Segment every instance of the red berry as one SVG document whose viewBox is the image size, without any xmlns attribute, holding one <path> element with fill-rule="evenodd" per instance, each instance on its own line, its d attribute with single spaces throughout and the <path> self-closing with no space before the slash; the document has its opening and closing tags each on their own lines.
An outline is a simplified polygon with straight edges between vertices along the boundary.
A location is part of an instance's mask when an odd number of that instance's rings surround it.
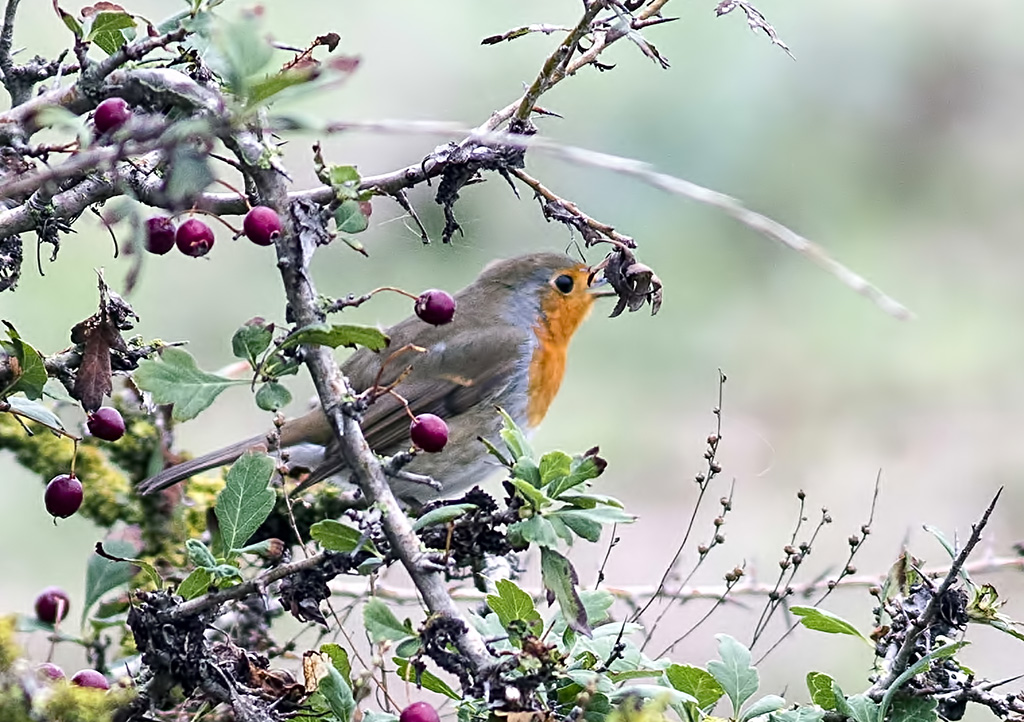
<svg viewBox="0 0 1024 722">
<path fill-rule="evenodd" d="M 159 255 L 163 255 L 169 252 L 175 245 L 175 226 L 169 218 L 157 216 L 146 220 L 146 234 L 145 243 L 147 251 Z"/>
<path fill-rule="evenodd" d="M 247 238 L 257 245 L 266 246 L 272 245 L 282 230 L 281 219 L 274 209 L 264 206 L 256 206 L 249 211 L 243 221 L 243 231 Z"/>
<path fill-rule="evenodd" d="M 65 674 L 59 666 L 49 662 L 39 664 L 36 668 L 37 674 L 47 679 L 55 681 L 65 679 Z"/>
<path fill-rule="evenodd" d="M 442 290 L 432 289 L 423 292 L 417 299 L 414 308 L 416 315 L 425 322 L 437 326 L 444 325 L 452 321 L 457 305 L 455 299 L 448 293 Z"/>
<path fill-rule="evenodd" d="M 55 624 L 66 617 L 70 608 L 70 601 L 68 595 L 61 589 L 57 587 L 48 587 L 38 594 L 35 600 L 34 607 L 37 618 L 42 622 L 49 624 Z"/>
<path fill-rule="evenodd" d="M 125 429 L 125 423 L 120 413 L 115 408 L 105 406 L 88 415 L 87 428 L 93 436 L 106 441 L 116 441 L 124 435 Z"/>
<path fill-rule="evenodd" d="M 444 420 L 435 415 L 427 413 L 416 416 L 410 427 L 410 436 L 413 444 L 424 451 L 432 453 L 440 452 L 445 446 L 448 440 L 448 427 Z"/>
<path fill-rule="evenodd" d="M 94 123 L 98 133 L 103 134 L 121 127 L 131 116 L 131 112 L 126 101 L 122 98 L 114 97 L 103 100 L 97 107 L 94 114 Z"/>
<path fill-rule="evenodd" d="M 186 255 L 194 257 L 200 257 L 206 255 L 214 245 L 214 235 L 212 229 L 205 223 L 197 219 L 192 218 L 187 220 L 178 227 L 176 234 L 175 241 L 179 250 Z"/>
<path fill-rule="evenodd" d="M 71 683 L 77 686 L 105 690 L 109 689 L 109 684 L 104 675 L 97 671 L 92 669 L 85 669 L 76 673 L 71 679 Z"/>
<path fill-rule="evenodd" d="M 80 508 L 83 498 L 83 488 L 81 483 L 76 477 L 64 474 L 53 478 L 48 484 L 44 493 L 44 500 L 47 511 L 54 517 L 66 518 L 74 514 Z"/>
<path fill-rule="evenodd" d="M 421 701 L 410 704 L 402 711 L 399 718 L 399 722 L 439 722 L 439 715 L 433 706 L 426 702 Z"/>
</svg>

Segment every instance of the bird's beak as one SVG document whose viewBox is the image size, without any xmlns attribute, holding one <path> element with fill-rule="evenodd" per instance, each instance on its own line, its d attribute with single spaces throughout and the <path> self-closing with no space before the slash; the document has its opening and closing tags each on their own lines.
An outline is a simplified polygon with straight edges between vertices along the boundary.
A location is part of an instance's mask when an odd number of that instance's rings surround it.
<svg viewBox="0 0 1024 722">
<path fill-rule="evenodd" d="M 602 274 L 598 277 L 596 271 L 591 274 L 588 286 L 588 292 L 593 296 L 597 298 L 608 297 L 617 295 L 614 290 L 606 287 L 610 281 Z"/>
</svg>

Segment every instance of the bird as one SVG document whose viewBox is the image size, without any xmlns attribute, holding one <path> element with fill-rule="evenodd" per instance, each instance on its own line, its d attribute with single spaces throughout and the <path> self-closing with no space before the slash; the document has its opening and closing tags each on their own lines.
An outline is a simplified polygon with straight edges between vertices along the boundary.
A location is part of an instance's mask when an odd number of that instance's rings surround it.
<svg viewBox="0 0 1024 722">
<path fill-rule="evenodd" d="M 380 393 L 363 414 L 362 429 L 369 446 L 379 455 L 388 456 L 410 449 L 410 415 L 435 414 L 446 421 L 450 433 L 447 443 L 439 453 L 417 453 L 403 470 L 410 473 L 390 480 L 393 492 L 404 503 L 417 506 L 436 498 L 450 496 L 484 480 L 496 463 L 481 438 L 499 447 L 503 420 L 497 409 L 503 409 L 528 436 L 540 425 L 558 391 L 564 375 L 570 341 L 592 309 L 602 286 L 591 267 L 562 253 L 538 252 L 489 263 L 474 281 L 454 295 L 457 309 L 450 324 L 433 326 L 413 315 L 385 330 L 390 342 L 384 353 L 359 348 L 341 366 L 355 392 L 393 387 L 393 393 Z M 301 487 L 344 473 L 345 466 L 324 411 L 318 406 L 305 415 L 284 422 L 276 432 L 281 449 L 320 449 L 319 461 Z M 136 486 L 145 495 L 165 489 L 198 473 L 235 462 L 245 451 L 267 445 L 269 434 L 246 439 L 166 469 Z M 439 483 L 440 489 L 408 480 L 415 474 Z"/>
</svg>

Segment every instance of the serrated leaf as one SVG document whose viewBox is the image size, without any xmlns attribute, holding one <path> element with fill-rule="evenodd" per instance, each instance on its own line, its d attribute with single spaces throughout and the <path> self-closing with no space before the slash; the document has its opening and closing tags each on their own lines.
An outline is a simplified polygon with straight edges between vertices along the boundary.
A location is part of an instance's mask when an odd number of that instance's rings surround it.
<svg viewBox="0 0 1024 722">
<path fill-rule="evenodd" d="M 508 632 L 511 622 L 519 620 L 525 622 L 531 629 L 533 634 L 539 634 L 542 627 L 542 617 L 535 607 L 531 596 L 522 590 L 513 582 L 507 579 L 501 579 L 496 582 L 496 594 L 488 595 L 486 599 L 487 604 L 498 616 L 503 628 Z"/>
<path fill-rule="evenodd" d="M 525 520 L 509 525 L 509 533 L 517 536 L 523 541 L 530 544 L 534 544 L 543 548 L 555 548 L 558 544 L 558 537 L 556 531 L 550 522 L 542 516 L 536 515 Z"/>
<path fill-rule="evenodd" d="M 117 51 L 128 39 L 124 31 L 135 28 L 136 23 L 132 16 L 124 12 L 108 12 L 97 12 L 90 25 L 86 39 L 92 41 L 109 55 Z"/>
<path fill-rule="evenodd" d="M 82 613 L 83 624 L 90 609 L 103 595 L 127 583 L 135 576 L 136 570 L 132 565 L 109 560 L 97 554 L 92 554 L 88 560 L 86 573 L 85 596 Z M 124 539 L 104 540 L 103 545 L 106 552 L 112 556 L 131 557 L 139 552 L 134 544 Z"/>
<path fill-rule="evenodd" d="M 758 672 L 751 664 L 751 656 L 749 650 L 734 638 L 725 634 L 718 634 L 720 660 L 711 660 L 707 666 L 708 670 L 716 679 L 732 702 L 734 717 L 738 716 L 745 702 L 757 691 L 759 684 Z"/>
<path fill-rule="evenodd" d="M 273 412 L 282 408 L 291 402 L 292 396 L 288 389 L 283 385 L 275 381 L 268 381 L 260 386 L 255 395 L 255 400 L 258 407 L 263 410 Z"/>
<path fill-rule="evenodd" d="M 800 707 L 796 709 L 772 713 L 771 718 L 772 722 L 822 722 L 825 715 L 824 711 L 810 707 Z"/>
<path fill-rule="evenodd" d="M 247 361 L 255 368 L 258 364 L 258 358 L 269 346 L 272 340 L 273 334 L 272 326 L 268 326 L 262 319 L 254 319 L 236 330 L 232 337 L 232 351 L 234 356 Z"/>
<path fill-rule="evenodd" d="M 462 696 L 454 691 L 442 680 L 428 670 L 422 671 L 417 681 L 417 672 L 410 660 L 394 656 L 393 661 L 397 667 L 397 674 L 399 678 L 407 682 L 417 683 L 424 688 L 430 691 L 444 695 L 454 700 L 462 701 Z"/>
<path fill-rule="evenodd" d="M 552 501 L 546 494 L 528 481 L 514 477 L 510 481 L 532 508 L 539 511 L 551 505 Z"/>
<path fill-rule="evenodd" d="M 882 718 L 879 714 L 878 704 L 864 695 L 857 695 L 847 698 L 842 693 L 836 685 L 835 692 L 836 711 L 858 722 L 879 722 Z"/>
<path fill-rule="evenodd" d="M 321 520 L 310 527 L 310 536 L 319 543 L 325 549 L 336 552 L 349 553 L 355 551 L 361 539 L 363 539 L 362 548 L 376 555 L 380 554 L 371 541 L 363 538 L 363 534 L 357 529 L 334 520 Z"/>
<path fill-rule="evenodd" d="M 247 382 L 243 380 L 234 380 L 203 371 L 197 367 L 195 360 L 188 352 L 178 348 L 170 347 L 164 349 L 159 358 L 142 360 L 132 379 L 140 389 L 150 392 L 154 401 L 159 404 L 173 404 L 172 418 L 176 421 L 185 421 L 193 418 L 212 404 L 219 394 L 229 387 Z"/>
<path fill-rule="evenodd" d="M 29 400 L 39 400 L 43 394 L 43 389 L 48 379 L 42 355 L 20 337 L 14 326 L 8 322 L 4 321 L 10 341 L 0 343 L 5 350 L 18 361 L 18 375 L 13 384 L 4 389 L 0 389 L 0 392 L 13 393 L 22 392 Z"/>
<path fill-rule="evenodd" d="M 794 606 L 789 609 L 793 614 L 801 618 L 799 622 L 809 629 L 834 634 L 840 634 L 857 637 L 864 641 L 870 646 L 874 646 L 855 626 L 837 615 L 821 608 L 802 606 Z"/>
<path fill-rule="evenodd" d="M 587 613 L 576 587 L 578 580 L 577 574 L 570 561 L 560 553 L 548 547 L 541 547 L 541 560 L 542 582 L 545 588 L 552 593 L 559 605 L 560 610 L 569 628 L 575 632 L 590 637 L 592 633 L 587 620 Z"/>
<path fill-rule="evenodd" d="M 317 690 L 324 698 L 333 714 L 342 722 L 349 722 L 355 707 L 355 702 L 351 687 L 346 682 L 339 671 L 332 665 L 328 669 L 328 674 L 320 682 Z"/>
<path fill-rule="evenodd" d="M 351 687 L 351 665 L 347 651 L 339 645 L 331 643 L 326 643 L 320 646 L 319 652 L 328 655 L 332 664 L 338 671 L 347 684 Z"/>
<path fill-rule="evenodd" d="M 342 202 L 334 212 L 334 219 L 338 232 L 343 233 L 359 233 L 364 231 L 368 228 L 369 222 L 368 217 L 364 214 L 363 209 L 359 201 L 350 199 Z"/>
<path fill-rule="evenodd" d="M 387 605 L 378 598 L 371 598 L 365 605 L 363 610 L 364 624 L 373 642 L 377 643 L 388 640 L 393 641 L 398 641 L 410 636 L 416 636 L 410 625 L 401 623 Z"/>
<path fill-rule="evenodd" d="M 698 708 L 705 711 L 709 710 L 725 693 L 721 686 L 714 677 L 706 670 L 695 666 L 672 664 L 664 671 L 669 682 L 675 689 L 693 696 L 697 701 Z"/>
<path fill-rule="evenodd" d="M 545 487 L 554 481 L 568 475 L 572 464 L 572 458 L 567 454 L 561 451 L 555 451 L 544 454 L 541 459 L 539 465 L 540 479 L 540 486 Z"/>
<path fill-rule="evenodd" d="M 889 722 L 934 722 L 938 719 L 937 708 L 937 701 L 930 697 L 905 697 L 897 697 L 893 702 L 889 717 Z"/>
<path fill-rule="evenodd" d="M 186 601 L 200 596 L 206 593 L 213 581 L 213 576 L 208 569 L 204 567 L 200 567 L 193 570 L 189 575 L 177 588 L 176 593 Z"/>
<path fill-rule="evenodd" d="M 741 718 L 741 722 L 746 722 L 755 718 L 775 712 L 785 706 L 786 702 L 783 697 L 776 695 L 766 695 L 753 703 L 744 711 Z"/>
<path fill-rule="evenodd" d="M 49 427 L 60 429 L 64 428 L 60 418 L 45 406 L 35 401 L 32 401 L 22 397 L 10 397 L 4 400 L 12 412 L 20 415 Z"/>
<path fill-rule="evenodd" d="M 379 351 L 387 347 L 390 339 L 381 330 L 375 327 L 355 324 L 337 324 L 320 323 L 310 325 L 296 331 L 290 335 L 280 344 L 279 348 L 284 349 L 302 344 L 320 345 L 335 348 L 342 346 L 353 347 L 362 346 L 374 351 Z"/>
<path fill-rule="evenodd" d="M 608 463 L 596 454 L 596 448 L 592 453 L 576 456 L 572 460 L 568 474 L 552 483 L 551 488 L 547 489 L 547 493 L 554 498 L 560 498 L 563 493 L 601 475 Z"/>
<path fill-rule="evenodd" d="M 225 486 L 218 495 L 215 509 L 224 548 L 229 550 L 243 546 L 270 514 L 276 501 L 276 494 L 268 486 L 275 469 L 274 459 L 265 453 L 246 452 L 232 465 L 227 474 Z"/>
<path fill-rule="evenodd" d="M 451 504 L 435 508 L 415 520 L 412 527 L 413 531 L 418 531 L 429 526 L 440 525 L 444 525 L 459 518 L 469 512 L 479 508 L 476 504 L 468 503 Z"/>
<path fill-rule="evenodd" d="M 826 710 L 835 710 L 834 679 L 825 673 L 812 671 L 807 674 L 806 681 L 812 702 Z"/>
</svg>

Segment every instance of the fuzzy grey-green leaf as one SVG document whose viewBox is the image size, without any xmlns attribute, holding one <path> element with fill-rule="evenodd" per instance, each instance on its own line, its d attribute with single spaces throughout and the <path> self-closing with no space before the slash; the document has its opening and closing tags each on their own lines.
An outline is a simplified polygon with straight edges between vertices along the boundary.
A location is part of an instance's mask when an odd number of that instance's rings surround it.
<svg viewBox="0 0 1024 722">
<path fill-rule="evenodd" d="M 236 380 L 209 373 L 199 369 L 194 358 L 184 349 L 170 347 L 164 349 L 159 358 L 142 360 L 132 379 L 140 389 L 150 392 L 154 401 L 159 404 L 173 404 L 172 418 L 176 421 L 185 421 L 193 418 L 213 403 L 217 396 L 230 386 L 247 383 L 243 380 Z"/>
</svg>

